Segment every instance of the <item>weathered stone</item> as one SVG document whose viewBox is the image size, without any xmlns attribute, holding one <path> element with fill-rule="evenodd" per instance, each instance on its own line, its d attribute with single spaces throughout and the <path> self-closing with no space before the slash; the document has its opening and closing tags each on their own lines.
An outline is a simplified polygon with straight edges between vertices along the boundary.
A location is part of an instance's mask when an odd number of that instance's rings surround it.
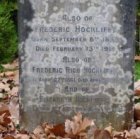
<svg viewBox="0 0 140 139">
<path fill-rule="evenodd" d="M 134 45 L 135 11 L 135 0 L 54 0 L 20 0 L 19 4 L 20 6 L 19 19 L 20 29 L 19 27 L 20 41 L 20 93 L 21 115 L 21 120 L 22 126 L 31 130 L 36 127 L 39 123 L 46 121 L 48 122 L 59 123 L 64 122 L 65 119 L 70 117 L 79 111 L 84 115 L 95 119 L 98 126 L 102 127 L 107 125 L 110 123 L 117 129 L 121 129 L 124 127 L 130 127 L 132 119 L 132 106 L 131 97 L 133 93 L 133 73 Z"/>
</svg>

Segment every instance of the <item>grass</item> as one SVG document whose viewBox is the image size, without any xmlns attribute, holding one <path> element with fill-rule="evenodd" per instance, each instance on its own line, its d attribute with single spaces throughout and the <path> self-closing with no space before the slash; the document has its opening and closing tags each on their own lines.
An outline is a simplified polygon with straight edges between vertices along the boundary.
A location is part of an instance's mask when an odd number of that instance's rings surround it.
<svg viewBox="0 0 140 139">
<path fill-rule="evenodd" d="M 4 67 L 0 64 L 0 72 L 3 72 L 4 71 Z"/>
<path fill-rule="evenodd" d="M 135 81 L 140 80 L 140 61 L 136 61 L 138 62 L 135 62 Z"/>
</svg>

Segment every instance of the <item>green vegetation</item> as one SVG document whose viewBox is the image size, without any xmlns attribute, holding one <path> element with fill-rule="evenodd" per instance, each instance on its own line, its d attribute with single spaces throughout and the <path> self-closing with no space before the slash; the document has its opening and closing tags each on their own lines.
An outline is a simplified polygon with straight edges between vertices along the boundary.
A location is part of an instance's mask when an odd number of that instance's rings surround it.
<svg viewBox="0 0 140 139">
<path fill-rule="evenodd" d="M 137 3 L 137 21 L 136 28 L 137 26 L 136 35 L 136 47 L 135 45 L 136 51 L 136 55 L 139 55 L 140 57 L 140 0 L 138 0 Z M 140 79 L 140 62 L 136 61 L 138 62 L 135 62 L 135 80 L 138 81 L 136 80 Z"/>
<path fill-rule="evenodd" d="M 140 62 L 135 62 L 135 81 L 139 80 L 140 78 Z"/>
<path fill-rule="evenodd" d="M 17 54 L 17 35 L 16 26 L 14 22 L 13 13 L 17 10 L 16 1 L 12 1 L 12 2 L 4 0 L 0 2 L 0 63 L 4 63 L 11 62 L 15 57 L 16 52 Z"/>
<path fill-rule="evenodd" d="M 4 70 L 4 68 L 1 64 L 0 66 L 0 72 L 3 72 Z"/>
</svg>

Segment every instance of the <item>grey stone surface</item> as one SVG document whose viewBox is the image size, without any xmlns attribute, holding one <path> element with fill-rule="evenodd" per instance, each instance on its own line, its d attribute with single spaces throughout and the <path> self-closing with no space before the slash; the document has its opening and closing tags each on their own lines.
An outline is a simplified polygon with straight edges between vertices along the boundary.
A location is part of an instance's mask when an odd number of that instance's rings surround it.
<svg viewBox="0 0 140 139">
<path fill-rule="evenodd" d="M 85 116 L 95 119 L 98 126 L 103 127 L 111 123 L 115 128 L 120 129 L 130 126 L 132 121 L 132 100 L 131 100 L 133 93 L 133 66 L 134 46 L 135 18 L 135 0 L 39 0 L 19 0 L 19 12 L 20 58 L 20 94 L 21 116 L 21 125 L 31 131 L 35 127 L 40 123 L 45 121 L 53 123 L 59 123 L 64 122 L 66 118 L 69 118 L 79 111 Z"/>
</svg>

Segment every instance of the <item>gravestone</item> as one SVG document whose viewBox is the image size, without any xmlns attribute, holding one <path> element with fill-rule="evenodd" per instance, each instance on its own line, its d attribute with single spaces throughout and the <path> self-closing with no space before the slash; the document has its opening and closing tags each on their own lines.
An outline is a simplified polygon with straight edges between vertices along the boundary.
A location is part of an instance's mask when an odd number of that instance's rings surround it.
<svg viewBox="0 0 140 139">
<path fill-rule="evenodd" d="M 78 112 L 80 112 L 85 116 L 95 119 L 95 121 L 99 127 L 103 127 L 111 123 L 117 129 L 122 129 L 125 127 L 130 127 L 132 122 L 132 108 L 133 82 L 134 33 L 135 31 L 135 0 L 39 0 L 20 0 L 19 5 L 19 17 L 20 55 L 20 94 L 21 116 L 21 122 L 22 126 L 29 130 L 31 130 L 41 123 L 45 121 L 52 123 L 61 123 L 65 121 L 65 119 L 70 118 Z"/>
</svg>

